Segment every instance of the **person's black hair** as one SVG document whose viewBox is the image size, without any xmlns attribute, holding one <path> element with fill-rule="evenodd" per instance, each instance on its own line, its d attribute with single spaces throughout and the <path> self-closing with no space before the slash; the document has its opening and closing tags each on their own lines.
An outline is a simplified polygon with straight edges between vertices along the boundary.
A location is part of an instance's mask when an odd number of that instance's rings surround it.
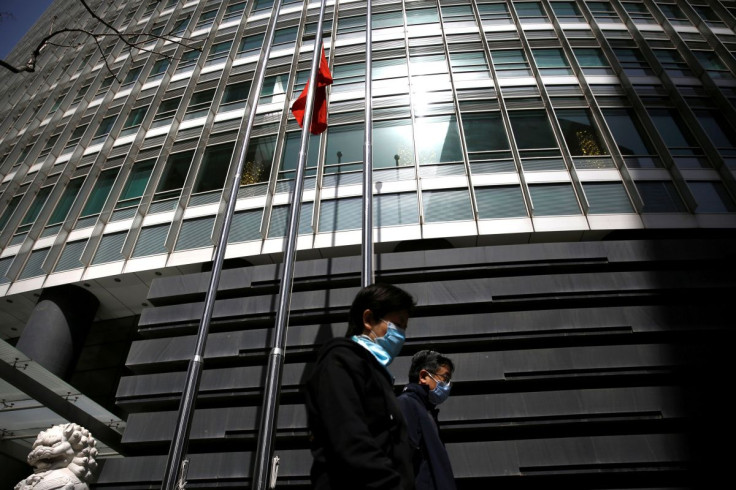
<svg viewBox="0 0 736 490">
<path fill-rule="evenodd" d="M 422 350 L 413 355 L 409 375 L 409 382 L 414 383 L 418 383 L 419 379 L 419 374 L 423 369 L 433 374 L 434 374 L 438 371 L 440 367 L 444 366 L 449 370 L 451 375 L 454 371 L 454 364 L 452 360 L 438 352 L 429 350 Z"/>
<path fill-rule="evenodd" d="M 363 316 L 363 312 L 367 309 L 371 311 L 375 320 L 379 320 L 389 313 L 399 311 L 405 310 L 410 313 L 415 304 L 414 298 L 407 292 L 393 285 L 377 283 L 366 287 L 360 290 L 357 294 L 351 306 L 349 314 L 349 322 L 348 331 L 346 336 L 360 335 L 364 332 Z"/>
</svg>

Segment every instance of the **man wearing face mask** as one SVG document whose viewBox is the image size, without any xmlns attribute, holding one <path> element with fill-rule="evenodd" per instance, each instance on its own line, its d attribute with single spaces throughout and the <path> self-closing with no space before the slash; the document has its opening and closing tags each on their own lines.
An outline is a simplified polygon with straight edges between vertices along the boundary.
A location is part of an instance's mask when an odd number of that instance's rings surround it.
<svg viewBox="0 0 736 490">
<path fill-rule="evenodd" d="M 398 397 L 399 402 L 408 426 L 410 443 L 414 451 L 415 490 L 452 490 L 456 488 L 452 469 L 448 455 L 440 436 L 437 418 L 439 410 L 436 408 L 449 397 L 450 385 L 454 367 L 452 360 L 435 351 L 423 350 L 413 356 L 409 374 L 409 383 Z"/>
<path fill-rule="evenodd" d="M 321 350 L 316 364 L 306 383 L 306 403 L 313 461 L 311 476 L 313 489 L 409 490 L 414 488 L 412 458 L 405 422 L 393 391 L 393 377 L 388 368 L 403 346 L 408 319 L 414 304 L 413 298 L 400 288 L 383 284 L 375 284 L 360 290 L 351 306 L 348 331 L 345 338 L 335 338 L 328 341 Z"/>
</svg>

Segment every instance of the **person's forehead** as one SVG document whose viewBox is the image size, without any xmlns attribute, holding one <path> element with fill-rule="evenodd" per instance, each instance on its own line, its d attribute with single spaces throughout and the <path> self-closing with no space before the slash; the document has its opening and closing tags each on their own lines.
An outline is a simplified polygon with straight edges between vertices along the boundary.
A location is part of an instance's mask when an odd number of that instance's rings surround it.
<svg viewBox="0 0 736 490">
<path fill-rule="evenodd" d="M 437 374 L 443 375 L 448 374 L 452 374 L 452 372 L 449 368 L 448 366 L 443 364 L 442 366 L 441 364 L 437 371 Z"/>
</svg>

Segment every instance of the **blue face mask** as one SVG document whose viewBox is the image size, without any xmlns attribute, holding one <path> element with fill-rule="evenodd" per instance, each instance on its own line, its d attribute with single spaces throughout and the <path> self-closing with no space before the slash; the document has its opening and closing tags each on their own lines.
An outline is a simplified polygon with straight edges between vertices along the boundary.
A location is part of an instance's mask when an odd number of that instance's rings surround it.
<svg viewBox="0 0 736 490">
<path fill-rule="evenodd" d="M 382 347 L 391 358 L 391 361 L 398 356 L 405 341 L 405 330 L 399 328 L 394 324 L 390 322 L 387 322 L 387 330 L 384 336 L 374 339 L 375 343 Z"/>
<path fill-rule="evenodd" d="M 388 366 L 398 355 L 402 347 L 405 340 L 405 330 L 397 327 L 392 322 L 386 322 L 388 327 L 386 334 L 383 337 L 372 339 L 365 335 L 357 336 L 353 336 L 352 339 L 363 346 L 372 353 L 377 360 L 384 366 Z"/>
<path fill-rule="evenodd" d="M 451 387 L 450 384 L 440 380 L 435 379 L 430 372 L 430 377 L 436 382 L 436 386 L 433 390 L 429 390 L 428 394 L 429 402 L 436 406 L 440 404 L 447 400 L 450 394 Z"/>
</svg>

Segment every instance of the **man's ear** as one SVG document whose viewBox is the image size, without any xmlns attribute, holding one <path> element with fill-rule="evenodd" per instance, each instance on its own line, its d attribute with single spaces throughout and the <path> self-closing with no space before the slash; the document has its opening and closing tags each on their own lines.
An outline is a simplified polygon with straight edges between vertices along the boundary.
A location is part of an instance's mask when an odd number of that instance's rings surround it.
<svg viewBox="0 0 736 490">
<path fill-rule="evenodd" d="M 429 376 L 429 372 L 427 370 L 423 369 L 419 371 L 418 380 L 419 384 L 427 384 L 426 380 Z"/>
<path fill-rule="evenodd" d="M 372 330 L 372 326 L 374 325 L 374 316 L 371 310 L 369 309 L 365 309 L 362 316 L 363 321 L 364 329 Z"/>
</svg>

